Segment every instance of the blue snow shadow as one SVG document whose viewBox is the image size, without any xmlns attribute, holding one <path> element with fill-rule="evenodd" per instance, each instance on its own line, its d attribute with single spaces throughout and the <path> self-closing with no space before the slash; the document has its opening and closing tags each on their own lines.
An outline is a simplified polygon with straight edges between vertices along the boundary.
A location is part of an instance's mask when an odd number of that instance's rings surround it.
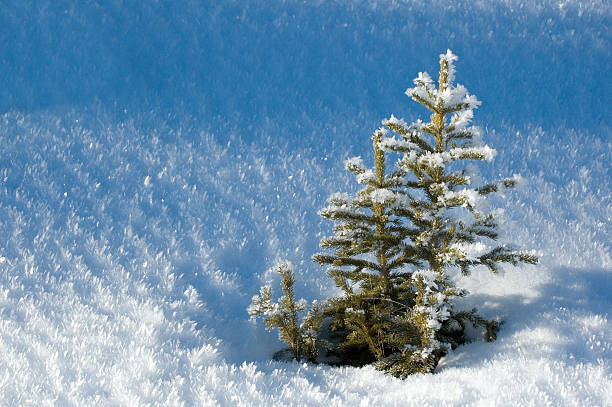
<svg viewBox="0 0 612 407">
<path fill-rule="evenodd" d="M 536 357 L 563 361 L 567 363 L 592 363 L 597 360 L 612 359 L 612 325 L 607 319 L 612 306 L 612 269 L 587 269 L 559 267 L 549 270 L 553 281 L 538 287 L 539 296 L 533 300 L 521 295 L 494 296 L 488 295 L 470 295 L 470 302 L 474 304 L 487 304 L 479 309 L 488 315 L 499 315 L 503 321 L 496 342 L 473 342 L 457 348 L 444 359 L 438 369 L 440 371 L 451 368 L 466 367 L 483 364 L 504 354 L 523 353 Z M 594 325 L 599 328 L 598 336 L 592 334 Z M 589 337 L 584 337 L 583 332 L 591 332 Z"/>
</svg>

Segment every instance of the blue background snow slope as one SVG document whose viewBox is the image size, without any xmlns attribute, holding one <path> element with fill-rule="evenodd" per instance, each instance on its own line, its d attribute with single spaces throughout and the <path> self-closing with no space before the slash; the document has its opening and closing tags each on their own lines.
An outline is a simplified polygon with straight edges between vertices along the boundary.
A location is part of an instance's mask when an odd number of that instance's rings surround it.
<svg viewBox="0 0 612 407">
<path fill-rule="evenodd" d="M 415 404 L 602 405 L 612 402 L 612 327 L 608 318 L 612 285 L 611 227 L 612 95 L 612 7 L 608 1 L 417 1 L 203 1 L 0 1 L 0 403 L 11 405 L 41 404 L 210 405 L 356 404 L 392 405 L 409 400 Z M 484 141 L 499 151 L 497 159 L 479 170 L 487 180 L 520 172 L 530 183 L 493 203 L 504 210 L 505 240 L 541 251 L 541 265 L 506 269 L 500 277 L 481 272 L 457 281 L 472 292 L 463 306 L 478 306 L 487 316 L 506 320 L 498 342 L 463 346 L 443 360 L 437 376 L 415 376 L 402 383 L 370 369 L 340 369 L 268 362 L 271 353 L 282 346 L 274 335 L 247 321 L 245 309 L 261 283 L 278 279 L 266 269 L 285 257 L 298 266 L 298 296 L 321 299 L 335 291 L 324 271 L 309 260 L 320 240 L 332 227 L 316 215 L 330 193 L 355 189 L 354 180 L 343 171 L 342 160 L 356 154 L 368 160 L 372 133 L 391 113 L 408 121 L 426 118 L 426 111 L 403 94 L 419 71 L 437 72 L 438 55 L 450 47 L 459 57 L 456 78 L 483 102 L 473 120 L 484 129 Z"/>
<path fill-rule="evenodd" d="M 398 109 L 406 111 L 408 103 L 401 94 L 418 70 L 436 70 L 436 54 L 450 48 L 461 57 L 461 81 L 486 101 L 480 113 L 487 123 L 519 121 L 548 126 L 564 125 L 573 128 L 599 129 L 610 114 L 610 20 L 608 2 L 548 1 L 435 1 L 431 3 L 416 1 L 276 1 L 263 3 L 254 1 L 157 1 L 144 3 L 124 0 L 79 2 L 60 0 L 46 1 L 3 2 L 0 29 L 2 48 L 0 111 L 17 109 L 28 112 L 68 106 L 83 106 L 99 100 L 108 108 L 155 109 L 174 116 L 192 112 L 216 130 L 227 125 L 245 130 L 261 127 L 266 121 L 300 123 L 296 136 L 319 126 L 322 119 L 339 122 L 362 116 L 363 120 L 376 120 Z"/>
</svg>

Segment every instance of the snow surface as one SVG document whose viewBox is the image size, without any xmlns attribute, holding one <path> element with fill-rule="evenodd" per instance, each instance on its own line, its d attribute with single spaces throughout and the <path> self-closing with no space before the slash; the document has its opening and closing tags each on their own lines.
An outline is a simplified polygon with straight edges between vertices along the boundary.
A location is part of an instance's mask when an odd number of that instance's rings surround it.
<svg viewBox="0 0 612 407">
<path fill-rule="evenodd" d="M 3 4 L 0 10 L 0 266 L 0 405 L 187 405 L 493 405 L 612 406 L 612 253 L 612 212 L 611 47 L 612 5 L 607 1 L 550 0 L 442 1 L 277 1 L 171 2 L 36 0 Z M 310 257 L 332 226 L 317 215 L 331 193 L 355 191 L 353 176 L 343 169 L 345 159 L 359 154 L 370 168 L 371 135 L 384 117 L 422 118 L 426 112 L 402 93 L 420 71 L 436 72 L 439 54 L 449 48 L 458 55 L 456 79 L 483 102 L 471 121 L 483 128 L 483 140 L 499 152 L 492 162 L 473 164 L 484 181 L 521 173 L 527 184 L 492 201 L 504 214 L 504 239 L 541 253 L 539 266 L 508 267 L 497 277 L 482 269 L 467 277 L 456 276 L 459 286 L 472 292 L 460 305 L 504 321 L 496 343 L 475 342 L 450 352 L 433 375 L 414 375 L 402 382 L 368 367 L 359 369 L 272 362 L 269 357 L 282 346 L 275 334 L 250 321 L 246 308 L 261 284 L 270 282 L 279 293 L 278 276 L 265 270 L 283 258 L 296 265 L 296 295 L 310 300 L 334 294 L 334 286 Z"/>
</svg>

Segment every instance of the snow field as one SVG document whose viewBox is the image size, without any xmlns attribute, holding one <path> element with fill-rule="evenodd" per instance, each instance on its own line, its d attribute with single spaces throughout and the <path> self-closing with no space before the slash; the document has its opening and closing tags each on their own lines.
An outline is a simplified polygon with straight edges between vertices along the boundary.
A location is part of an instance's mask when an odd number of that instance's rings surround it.
<svg viewBox="0 0 612 407">
<path fill-rule="evenodd" d="M 611 193 L 590 188 L 600 174 L 593 168 L 588 179 L 561 186 L 530 174 L 530 166 L 544 165 L 560 177 L 586 171 L 565 167 L 563 149 L 546 165 L 540 155 L 513 164 L 531 181 L 505 201 L 507 236 L 516 236 L 525 247 L 537 247 L 544 253 L 540 267 L 507 268 L 502 276 L 493 276 L 483 270 L 459 282 L 472 293 L 461 306 L 477 305 L 487 317 L 498 317 L 504 321 L 498 342 L 469 344 L 448 355 L 434 376 L 416 376 L 402 383 L 370 369 L 336 368 L 265 362 L 271 353 L 282 345 L 269 333 L 247 321 L 246 306 L 260 284 L 274 277 L 265 274 L 267 264 L 288 256 L 298 267 L 298 295 L 321 299 L 333 290 L 322 269 L 308 261 L 323 228 L 314 209 L 324 204 L 327 194 L 349 185 L 341 174 L 342 160 L 333 165 L 305 154 L 285 160 L 272 148 L 221 145 L 198 129 L 162 130 L 175 136 L 170 141 L 142 132 L 135 123 L 90 129 L 78 123 L 92 121 L 75 113 L 66 122 L 51 116 L 4 115 L 1 135 L 7 158 L 17 165 L 3 164 L 2 195 L 2 261 L 0 266 L 2 373 L 2 398 L 7 405 L 32 404 L 45 400 L 54 404 L 259 405 L 316 405 L 324 403 L 351 405 L 358 401 L 391 405 L 407 398 L 411 403 L 509 405 L 519 401 L 534 405 L 603 405 L 610 400 L 611 325 L 608 321 L 611 256 L 599 226 Z M 541 128 L 516 135 L 535 151 L 545 150 Z M 605 157 L 610 152 L 605 143 L 591 143 L 590 157 Z M 331 169 L 335 170 L 326 185 L 317 185 Z M 568 197 L 573 204 L 565 206 L 559 197 Z"/>
<path fill-rule="evenodd" d="M 611 142 L 609 93 L 611 4 L 605 1 L 410 1 L 255 2 L 154 2 L 146 5 L 125 1 L 39 1 L 6 3 L 0 12 L 0 79 L 0 334 L 0 405 L 149 405 L 170 406 L 340 405 L 612 406 L 612 310 Z M 477 168 L 485 180 L 521 174 L 527 185 L 491 203 L 504 211 L 504 239 L 541 254 L 541 265 L 506 269 L 497 277 L 481 269 L 457 282 L 472 293 L 458 305 L 467 308 L 477 306 L 485 316 L 504 321 L 497 342 L 464 345 L 447 356 L 434 375 L 416 375 L 400 382 L 369 367 L 358 369 L 271 362 L 270 355 L 283 346 L 273 334 L 250 322 L 245 309 L 261 284 L 271 281 L 278 294 L 278 277 L 265 271 L 277 261 L 286 258 L 296 265 L 298 297 L 323 299 L 336 291 L 323 271 L 309 259 L 332 227 L 317 215 L 331 193 L 354 191 L 353 178 L 343 170 L 344 159 L 360 154 L 369 165 L 372 132 L 392 113 L 409 122 L 424 114 L 402 93 L 419 71 L 435 72 L 438 54 L 449 48 L 459 56 L 456 78 L 483 102 L 472 121 L 483 128 L 484 141 L 499 152 L 493 161 Z"/>
</svg>

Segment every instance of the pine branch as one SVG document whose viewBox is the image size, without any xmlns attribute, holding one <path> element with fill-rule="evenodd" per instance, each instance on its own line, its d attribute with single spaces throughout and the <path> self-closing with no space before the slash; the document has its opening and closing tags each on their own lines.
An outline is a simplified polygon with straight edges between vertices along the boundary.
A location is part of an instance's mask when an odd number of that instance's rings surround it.
<svg viewBox="0 0 612 407">
<path fill-rule="evenodd" d="M 492 193 L 501 191 L 505 189 L 510 189 L 516 187 L 520 181 L 520 177 L 515 177 L 511 178 L 507 178 L 488 184 L 477 189 L 478 192 L 482 195 L 486 195 Z"/>
<path fill-rule="evenodd" d="M 449 128 L 445 136 L 448 141 L 455 140 L 471 140 L 474 136 L 474 134 L 469 130 L 465 130 L 455 131 L 452 127 L 450 128 Z"/>
<path fill-rule="evenodd" d="M 414 132 L 410 134 L 409 138 L 411 142 L 416 144 L 422 149 L 428 152 L 433 153 L 435 150 L 428 142 L 424 140 L 419 136 L 417 132 Z"/>
<path fill-rule="evenodd" d="M 498 233 L 495 229 L 479 226 L 474 226 L 476 227 L 471 227 L 465 230 L 465 234 L 470 238 L 464 238 L 463 242 L 464 241 L 472 242 L 475 240 L 472 235 L 490 238 L 490 239 L 495 240 L 498 238 Z M 463 233 L 461 236 L 463 239 Z"/>
<path fill-rule="evenodd" d="M 443 182 L 449 184 L 449 189 L 451 189 L 451 191 L 453 187 L 457 185 L 469 185 L 469 178 L 455 174 L 447 174 L 441 178 L 441 182 Z"/>
<path fill-rule="evenodd" d="M 411 93 L 410 96 L 416 101 L 425 107 L 433 112 L 438 113 L 440 113 L 437 108 L 428 101 L 418 95 L 414 93 Z"/>
<path fill-rule="evenodd" d="M 314 261 L 320 264 L 330 264 L 337 267 L 340 266 L 348 266 L 348 265 L 380 271 L 382 270 L 381 266 L 375 263 L 366 260 L 347 257 L 340 257 L 332 255 L 322 254 L 324 253 L 318 253 L 313 256 Z"/>
<path fill-rule="evenodd" d="M 439 111 L 441 114 L 446 115 L 458 112 L 463 110 L 470 109 L 471 107 L 470 103 L 459 103 L 454 105 L 445 107 Z"/>
<path fill-rule="evenodd" d="M 343 208 L 335 208 L 329 207 L 320 211 L 320 215 L 325 218 L 332 220 L 351 221 L 357 221 L 364 222 L 370 224 L 375 224 L 376 220 L 370 215 L 360 213 Z"/>
<path fill-rule="evenodd" d="M 509 263 L 516 267 L 519 263 L 538 264 L 538 257 L 533 254 L 524 252 L 517 251 L 512 248 L 505 246 L 499 246 L 488 253 L 480 257 L 478 262 L 474 262 L 474 264 L 482 264 L 488 267 L 495 275 L 498 271 L 496 263 Z"/>
</svg>

